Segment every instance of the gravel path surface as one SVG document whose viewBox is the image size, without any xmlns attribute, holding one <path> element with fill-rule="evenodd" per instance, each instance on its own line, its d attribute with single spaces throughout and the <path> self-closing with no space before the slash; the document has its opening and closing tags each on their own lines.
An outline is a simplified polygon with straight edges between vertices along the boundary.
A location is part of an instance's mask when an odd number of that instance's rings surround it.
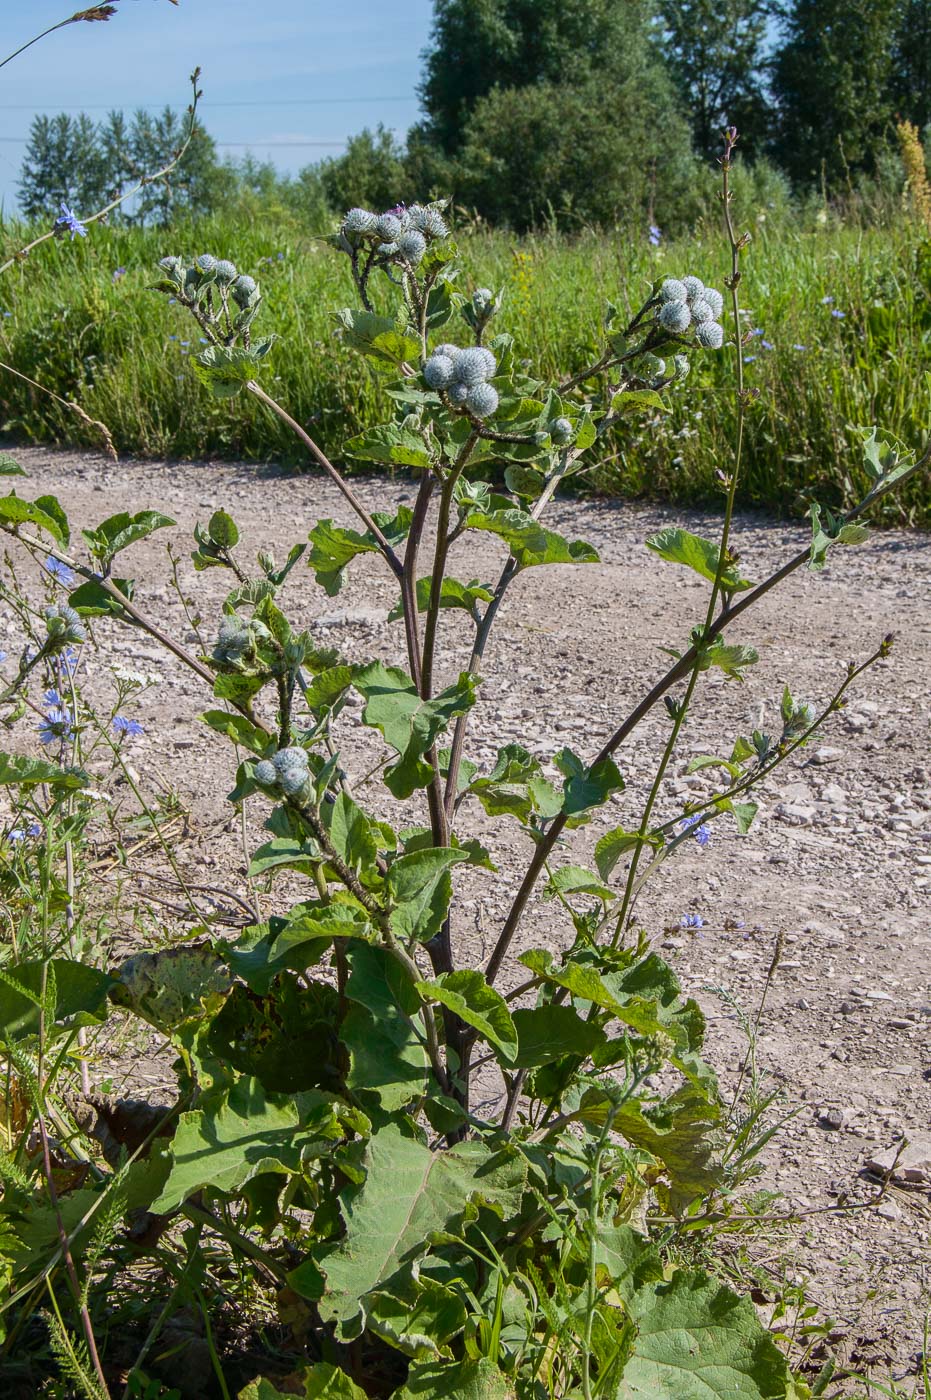
<svg viewBox="0 0 931 1400">
<path fill-rule="evenodd" d="M 835 552 L 822 575 L 799 571 L 734 626 L 732 640 L 756 644 L 762 657 L 743 687 L 708 674 L 660 810 L 665 818 L 708 783 L 685 768 L 696 753 L 728 753 L 736 733 L 777 724 L 782 686 L 817 703 L 831 696 L 851 659 L 863 660 L 889 631 L 897 635 L 892 657 L 866 673 L 844 712 L 764 788 L 758 820 L 745 838 L 719 820 L 706 850 L 691 842 L 644 890 L 637 916 L 709 1014 L 708 1057 L 732 1088 L 747 1050 L 737 1010 L 755 1018 L 778 942 L 782 950 L 759 1019 L 757 1061 L 791 1119 L 766 1149 L 763 1185 L 782 1194 L 768 1210 L 808 1212 L 796 1227 L 773 1227 L 771 1250 L 750 1250 L 758 1264 L 781 1269 L 834 1324 L 830 1343 L 855 1368 L 915 1376 L 923 1316 L 931 1303 L 931 787 L 929 743 L 931 676 L 931 538 L 890 530 L 857 549 Z M 673 522 L 713 535 L 711 518 L 625 504 L 563 502 L 553 507 L 548 524 L 598 547 L 600 565 L 531 569 L 511 588 L 494 635 L 466 752 L 474 762 L 490 766 L 498 743 L 518 740 L 545 759 L 565 743 L 589 757 L 669 662 L 660 647 L 681 647 L 706 604 L 706 588 L 685 569 L 661 563 L 642 546 L 646 535 Z M 228 581 L 216 570 L 196 576 L 188 558 L 190 529 L 221 503 L 240 524 L 244 549 L 273 548 L 279 557 L 321 517 L 356 523 L 330 484 L 248 465 L 139 463 L 33 450 L 17 452 L 36 493 L 58 493 L 77 531 L 117 510 L 158 507 L 179 525 L 131 551 L 138 601 L 178 637 L 189 634 L 163 549 L 167 538 L 181 554 L 180 576 L 211 631 Z M 205 701 L 192 676 L 148 641 L 102 624 L 96 628 L 104 662 L 160 671 L 163 683 L 142 700 L 146 736 L 135 743 L 134 764 L 147 781 L 160 772 L 193 814 L 180 848 L 188 875 L 202 883 L 245 891 L 236 820 L 223 799 L 231 784 L 230 748 L 194 722 Z M 301 565 L 289 585 L 290 616 L 353 661 L 373 657 L 404 665 L 402 630 L 387 620 L 397 589 L 375 559 L 358 559 L 340 596 L 328 599 Z M 464 962 L 489 950 L 529 852 L 517 826 L 501 820 L 484 829 L 500 871 L 463 886 L 455 935 Z M 633 822 L 669 724 L 662 711 L 642 725 L 619 758 L 628 789 L 569 843 L 574 857 L 583 861 L 604 829 Z M 746 515 L 736 520 L 735 541 L 746 576 L 758 580 L 806 543 L 802 527 Z M 866 1164 L 905 1135 L 927 1166 L 877 1204 L 844 1214 L 828 1209 L 843 1201 L 872 1199 Z M 495 580 L 503 555 L 496 539 L 472 533 L 457 545 L 451 572 L 463 579 Z M 568 930 L 551 902 L 536 901 L 527 915 L 520 946 L 565 945 Z M 347 766 L 359 774 L 377 762 L 380 747 L 350 709 L 339 736 Z M 470 646 L 463 614 L 445 613 L 441 641 L 449 680 L 465 664 Z M 414 496 L 409 481 L 359 479 L 356 490 L 369 508 L 391 509 Z M 698 933 L 678 927 L 687 912 L 706 921 Z M 157 1065 L 134 1085 L 158 1079 Z M 776 1296 L 765 1281 L 757 1301 Z M 0 611 L 0 643 L 10 619 Z M 251 813 L 256 841 L 262 813 Z"/>
</svg>

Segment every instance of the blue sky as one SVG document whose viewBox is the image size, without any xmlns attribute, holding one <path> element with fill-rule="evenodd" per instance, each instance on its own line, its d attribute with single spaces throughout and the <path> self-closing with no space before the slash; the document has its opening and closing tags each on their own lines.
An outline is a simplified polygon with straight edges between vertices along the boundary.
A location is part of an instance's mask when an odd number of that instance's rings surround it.
<svg viewBox="0 0 931 1400">
<path fill-rule="evenodd" d="M 203 69 L 203 122 L 224 155 L 252 154 L 290 172 L 342 149 L 348 135 L 380 122 L 402 134 L 417 119 L 420 54 L 429 36 L 432 0 L 181 0 L 177 7 L 164 0 L 120 0 L 117 14 L 107 23 L 75 23 L 49 36 L 0 71 L 0 200 L 5 211 L 13 211 L 25 137 L 36 112 L 87 111 L 100 118 L 111 108 L 186 106 L 189 99 L 188 75 L 197 64 Z M 28 5 L 5 6 L 0 58 L 90 0 L 29 0 Z"/>
</svg>

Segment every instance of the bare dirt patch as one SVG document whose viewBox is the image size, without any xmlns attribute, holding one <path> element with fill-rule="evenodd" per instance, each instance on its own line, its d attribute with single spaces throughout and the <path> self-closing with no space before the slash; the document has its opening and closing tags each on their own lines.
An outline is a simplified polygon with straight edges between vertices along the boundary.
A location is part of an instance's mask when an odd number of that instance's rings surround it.
<svg viewBox="0 0 931 1400">
<path fill-rule="evenodd" d="M 762 657 L 746 686 L 707 677 L 661 812 L 670 817 L 703 780 L 685 775 L 687 760 L 700 752 L 728 752 L 735 734 L 775 723 L 782 686 L 816 702 L 829 698 L 850 660 L 866 657 L 888 631 L 898 638 L 891 659 L 867 673 L 844 713 L 769 784 L 751 834 L 741 839 L 720 820 L 705 851 L 694 845 L 664 867 L 640 900 L 639 919 L 709 1015 L 708 1057 L 732 1089 L 747 1048 L 733 1003 L 754 1016 L 779 937 L 783 947 L 759 1024 L 758 1060 L 795 1115 L 766 1149 L 764 1185 L 783 1194 L 771 1209 L 810 1212 L 787 1235 L 774 1225 L 772 1251 L 754 1254 L 775 1269 L 787 1257 L 789 1275 L 836 1325 L 834 1336 L 855 1368 L 915 1375 L 931 1281 L 928 1181 L 892 1189 L 878 1207 L 832 1214 L 838 1201 L 869 1199 L 875 1188 L 863 1175 L 869 1159 L 905 1137 L 928 1137 L 931 1124 L 931 789 L 928 698 L 931 691 L 931 538 L 889 530 L 856 550 L 836 551 L 822 575 L 798 572 L 733 627 L 733 640 L 756 644 Z M 499 743 L 518 740 L 545 759 L 565 743 L 589 757 L 666 665 L 662 646 L 683 646 L 690 627 L 701 620 L 706 588 L 683 569 L 659 563 L 642 545 L 647 534 L 673 522 L 713 534 L 715 521 L 662 508 L 588 501 L 556 503 L 549 521 L 567 536 L 591 540 L 602 556 L 600 565 L 530 570 L 516 581 L 502 609 L 467 747 L 471 760 L 489 766 Z M 187 556 L 192 526 L 221 504 L 240 524 L 244 549 L 284 552 L 321 517 L 356 523 L 330 484 L 246 464 L 122 462 L 35 450 L 17 452 L 36 491 L 57 493 L 75 526 L 94 524 L 116 510 L 159 507 L 179 524 L 128 554 L 140 604 L 195 651 L 198 645 L 169 581 L 165 537 L 185 556 L 179 573 L 211 636 L 228 581 L 219 570 L 196 576 Z M 160 773 L 191 813 L 178 853 L 187 879 L 248 895 L 238 821 L 225 801 L 232 779 L 231 750 L 196 721 L 207 700 L 194 677 L 145 638 L 101 623 L 91 672 L 119 665 L 159 671 L 163 682 L 142 701 L 146 736 L 134 742 L 132 762 L 146 781 Z M 341 595 L 328 599 L 301 565 L 288 588 L 291 618 L 352 660 L 373 658 L 404 665 L 401 627 L 386 620 L 397 596 L 392 578 L 369 558 L 357 562 Z M 463 886 L 455 935 L 463 962 L 489 952 L 530 850 L 516 827 L 501 820 L 484 831 L 500 870 Z M 633 816 L 650 780 L 667 722 L 662 712 L 645 722 L 619 757 L 628 790 L 570 841 L 574 859 L 586 859 L 597 835 Z M 742 515 L 734 537 L 747 577 L 760 579 L 806 542 L 803 527 Z M 472 533 L 457 545 L 451 568 L 456 577 L 495 580 L 502 561 L 498 541 Z M 564 946 L 571 934 L 551 901 L 536 900 L 527 915 L 520 946 Z M 347 768 L 360 775 L 377 763 L 380 746 L 350 709 L 338 734 Z M 442 642 L 449 680 L 466 664 L 470 644 L 462 614 L 444 614 Z M 409 481 L 369 478 L 356 483 L 367 507 L 389 509 L 414 496 Z M 159 1063 L 143 1057 L 126 1078 L 134 1091 L 157 1088 Z M 254 804 L 249 814 L 249 838 L 258 845 L 263 812 Z M 677 927 L 689 911 L 706 921 L 698 933 Z M 287 897 L 278 885 L 262 902 L 266 915 Z M 117 943 L 132 935 L 132 921 L 111 931 Z M 145 858 L 151 874 L 167 868 L 151 851 Z M 151 918 L 165 927 L 165 908 L 152 903 Z M 0 638 L 12 621 L 0 612 Z"/>
</svg>

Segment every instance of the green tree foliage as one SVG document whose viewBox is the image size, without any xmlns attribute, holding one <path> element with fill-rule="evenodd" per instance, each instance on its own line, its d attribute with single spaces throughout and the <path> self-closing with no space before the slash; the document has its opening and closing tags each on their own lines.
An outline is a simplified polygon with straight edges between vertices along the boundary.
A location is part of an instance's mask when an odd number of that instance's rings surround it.
<svg viewBox="0 0 931 1400">
<path fill-rule="evenodd" d="M 924 129 L 931 121 L 931 0 L 899 0 L 897 25 L 892 48 L 891 98 L 897 114 Z"/>
<path fill-rule="evenodd" d="M 404 151 L 389 130 L 380 124 L 375 131 L 365 129 L 349 141 L 346 151 L 339 157 L 324 162 L 319 169 L 325 195 L 332 207 L 341 209 L 358 206 L 381 210 L 391 208 L 414 197 L 409 190 Z"/>
<path fill-rule="evenodd" d="M 25 215 L 33 220 L 55 216 L 62 199 L 80 213 L 87 215 L 139 182 L 140 178 L 166 165 L 187 136 L 187 118 L 167 107 L 156 116 L 139 109 L 130 120 L 122 111 L 113 111 L 99 125 L 84 113 L 75 118 L 62 114 L 52 118 L 40 114 L 33 121 L 19 181 L 19 201 Z M 216 195 L 218 169 L 213 141 L 199 124 L 183 159 L 167 179 L 147 186 L 131 210 L 124 209 L 111 216 L 115 222 L 168 224 L 182 212 L 196 217 L 209 212 Z"/>
<path fill-rule="evenodd" d="M 767 133 L 767 103 L 762 89 L 763 65 L 762 47 L 765 39 L 767 16 L 772 8 L 771 0 L 663 0 L 660 11 L 665 57 L 688 110 L 696 149 L 708 158 L 719 154 L 721 132 L 726 125 L 736 125 L 741 134 L 741 148 L 746 156 L 759 149 Z"/>
<path fill-rule="evenodd" d="M 551 217 L 563 226 L 622 223 L 645 225 L 653 216 L 667 226 L 695 214 L 695 169 L 685 124 L 671 109 L 652 104 L 649 87 L 631 73 L 628 83 L 604 86 L 594 77 L 581 85 L 561 86 L 551 82 L 516 88 L 496 89 L 480 100 L 468 124 L 457 165 L 456 196 L 491 220 L 522 231 Z M 651 76 L 662 86 L 663 75 L 654 71 Z"/>
<path fill-rule="evenodd" d="M 794 180 L 807 183 L 824 177 L 829 185 L 844 179 L 848 171 L 872 170 L 878 148 L 894 112 L 891 96 L 893 38 L 899 10 L 896 0 L 796 0 L 785 15 L 785 35 L 773 61 L 773 88 L 779 111 L 777 157 Z"/>
</svg>

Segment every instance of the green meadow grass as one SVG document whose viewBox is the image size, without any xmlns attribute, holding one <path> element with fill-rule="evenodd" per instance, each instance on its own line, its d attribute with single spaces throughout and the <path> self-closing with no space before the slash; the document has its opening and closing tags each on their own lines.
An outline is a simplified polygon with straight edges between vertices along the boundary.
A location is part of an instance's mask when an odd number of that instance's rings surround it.
<svg viewBox="0 0 931 1400">
<path fill-rule="evenodd" d="M 197 326 L 148 287 L 160 256 L 208 251 L 229 257 L 260 280 L 266 297 L 259 326 L 280 336 L 265 384 L 337 459 L 342 441 L 391 410 L 380 380 L 334 337 L 332 311 L 352 302 L 345 260 L 285 219 L 267 222 L 211 221 L 173 233 L 94 228 L 86 240 L 49 242 L 0 278 L 0 359 L 106 422 L 121 453 L 182 458 L 228 457 L 302 464 L 307 458 L 282 426 L 245 394 L 231 401 L 215 402 L 193 376 L 187 357 L 199 349 Z M 917 446 L 931 426 L 931 397 L 925 375 L 931 331 L 931 256 L 908 221 L 864 229 L 784 217 L 758 222 L 745 260 L 741 294 L 754 335 L 742 350 L 747 387 L 760 391 L 750 416 L 741 503 L 788 513 L 799 511 L 811 496 L 834 506 L 852 501 L 865 485 L 857 427 L 878 424 Z M 501 233 L 465 229 L 459 239 L 469 282 L 507 290 L 499 323 L 546 380 L 577 369 L 596 351 L 605 301 L 634 309 L 656 276 L 693 272 L 721 288 L 728 257 L 722 237 L 710 225 L 684 241 L 654 249 L 623 234 L 586 233 L 570 238 L 547 234 L 518 240 Z M 734 345 L 721 352 L 696 354 L 687 385 L 671 394 L 669 415 L 631 420 L 610 442 L 587 478 L 596 491 L 711 503 L 731 456 L 735 413 Z M 94 445 L 93 431 L 28 384 L 0 370 L 0 429 L 21 441 Z M 887 510 L 888 521 L 931 524 L 931 484 L 914 481 Z M 25 230 L 7 225 L 0 233 L 5 251 L 18 247 Z"/>
</svg>

